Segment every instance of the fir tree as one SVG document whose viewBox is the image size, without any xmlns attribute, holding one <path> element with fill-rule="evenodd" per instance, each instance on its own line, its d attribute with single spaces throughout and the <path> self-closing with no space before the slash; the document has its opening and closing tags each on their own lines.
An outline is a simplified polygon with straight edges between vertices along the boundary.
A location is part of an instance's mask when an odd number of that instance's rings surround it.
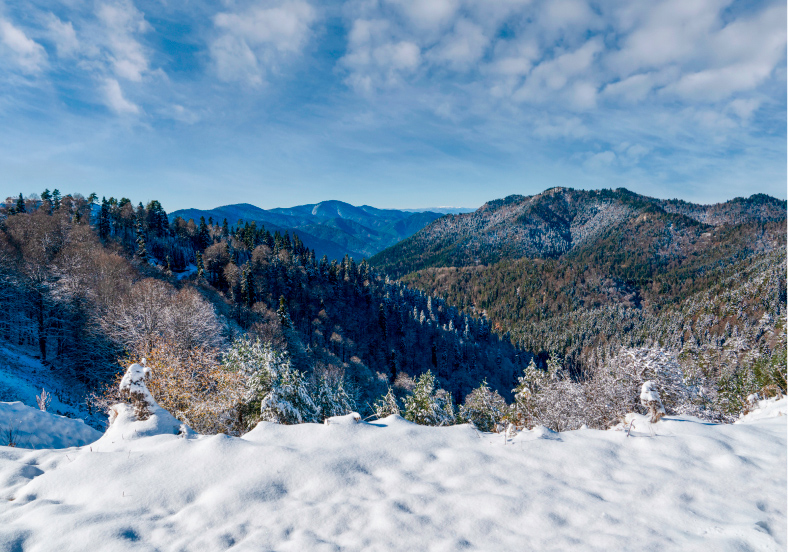
<svg viewBox="0 0 788 553">
<path fill-rule="evenodd" d="M 53 209 L 55 210 L 59 210 L 61 206 L 61 195 L 58 189 L 54 189 L 52 192 L 52 201 Z"/>
<path fill-rule="evenodd" d="M 340 378 L 334 381 L 322 374 L 318 380 L 318 385 L 316 402 L 317 412 L 317 420 L 322 421 L 331 417 L 345 415 L 355 411 L 355 403 L 350 395 L 345 388 L 344 378 Z"/>
<path fill-rule="evenodd" d="M 506 415 L 508 409 L 505 400 L 495 391 L 491 390 L 485 379 L 473 392 L 467 396 L 464 403 L 460 408 L 460 416 L 462 420 L 471 422 L 480 430 L 486 432 L 495 431 L 499 423 L 501 423 Z"/>
<path fill-rule="evenodd" d="M 293 329 L 293 324 L 290 316 L 285 297 L 281 294 L 279 301 L 279 307 L 277 313 L 281 326 L 286 329 Z"/>
<path fill-rule="evenodd" d="M 203 256 L 198 250 L 195 254 L 197 271 L 197 277 L 200 278 L 204 277 L 204 267 Z"/>
<path fill-rule="evenodd" d="M 426 371 L 416 381 L 412 393 L 404 399 L 405 411 L 405 418 L 410 421 L 421 425 L 436 426 L 450 425 L 454 423 L 455 417 L 452 400 L 449 394 L 443 390 L 434 393 L 435 378 L 431 371 Z"/>
<path fill-rule="evenodd" d="M 22 194 L 20 193 L 18 198 L 16 202 L 16 208 L 15 212 L 18 213 L 26 213 L 26 208 L 24 199 Z"/>
<path fill-rule="evenodd" d="M 205 220 L 205 216 L 201 216 L 199 225 L 198 236 L 198 246 L 200 250 L 204 250 L 209 246 L 211 241 L 210 236 L 209 230 Z"/>
<path fill-rule="evenodd" d="M 145 236 L 143 228 L 142 221 L 138 219 L 136 225 L 136 248 L 135 255 L 141 263 L 146 264 L 149 262 L 149 256 L 147 250 Z"/>
<path fill-rule="evenodd" d="M 372 407 L 374 412 L 378 419 L 382 419 L 391 415 L 400 415 L 401 411 L 400 410 L 398 401 L 393 392 L 393 389 L 389 386 L 387 393 L 376 401 Z"/>
</svg>

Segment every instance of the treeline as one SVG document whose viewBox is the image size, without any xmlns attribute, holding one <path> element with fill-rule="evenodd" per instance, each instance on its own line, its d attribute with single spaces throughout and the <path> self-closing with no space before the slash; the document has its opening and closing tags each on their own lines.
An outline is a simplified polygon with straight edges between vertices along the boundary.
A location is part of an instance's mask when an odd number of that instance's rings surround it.
<svg viewBox="0 0 788 553">
<path fill-rule="evenodd" d="M 532 357 L 511 344 L 507 337 L 494 333 L 487 318 L 464 314 L 441 301 L 376 274 L 365 261 L 318 259 L 297 236 L 270 232 L 251 223 L 169 220 L 158 201 L 135 205 L 129 200 L 85 198 L 79 195 L 54 196 L 47 191 L 40 196 L 9 198 L 0 209 L 0 306 L 10 316 L 3 320 L 0 332 L 7 341 L 33 349 L 57 374 L 87 389 L 109 384 L 118 370 L 117 360 L 125 354 L 135 359 L 164 349 L 183 361 L 194 348 L 208 348 L 208 358 L 219 363 L 227 346 L 240 336 L 263 340 L 289 356 L 294 368 L 316 382 L 323 377 L 333 382 L 342 381 L 360 411 L 371 414 L 373 401 L 391 386 L 401 396 L 413 387 L 414 378 L 431 369 L 439 385 L 458 404 L 483 380 L 509 398 L 518 374 Z"/>
</svg>

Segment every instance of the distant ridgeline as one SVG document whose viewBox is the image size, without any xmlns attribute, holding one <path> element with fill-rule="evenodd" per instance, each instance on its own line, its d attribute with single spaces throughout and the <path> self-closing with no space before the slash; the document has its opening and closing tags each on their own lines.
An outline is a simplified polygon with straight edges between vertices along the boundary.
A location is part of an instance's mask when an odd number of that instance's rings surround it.
<svg viewBox="0 0 788 553">
<path fill-rule="evenodd" d="M 254 223 L 259 228 L 264 227 L 272 233 L 276 232 L 292 234 L 297 233 L 299 237 L 319 258 L 325 255 L 330 259 L 341 259 L 347 255 L 358 262 L 410 236 L 447 212 L 457 212 L 457 208 L 433 208 L 442 211 L 429 211 L 415 212 L 391 209 L 380 209 L 368 206 L 356 206 L 338 201 L 326 201 L 315 204 L 309 204 L 288 208 L 262 209 L 249 204 L 237 204 L 224 206 L 209 210 L 185 209 L 175 211 L 168 216 L 171 223 L 180 217 L 186 221 L 193 220 L 196 225 L 202 218 L 222 225 L 225 220 L 229 226 L 242 226 L 247 223 Z"/>
<path fill-rule="evenodd" d="M 469 313 L 485 312 L 497 330 L 510 333 L 515 343 L 545 359 L 558 354 L 575 374 L 594 369 L 623 346 L 663 346 L 679 356 L 687 373 L 704 372 L 742 392 L 754 377 L 752 371 L 768 366 L 784 374 L 785 350 L 776 346 L 785 334 L 786 275 L 786 202 L 761 194 L 713 205 L 699 205 L 677 200 L 661 200 L 642 196 L 623 189 L 590 191 L 554 188 L 532 197 L 514 196 L 489 202 L 473 213 L 444 216 L 402 242 L 370 258 L 372 266 Z"/>
<path fill-rule="evenodd" d="M 236 337 L 246 334 L 287 352 L 295 368 L 312 377 L 344 382 L 360 411 L 369 413 L 374 400 L 384 394 L 390 385 L 400 394 L 413 387 L 413 378 L 429 370 L 436 376 L 436 386 L 448 391 L 458 403 L 484 379 L 507 398 L 531 356 L 512 345 L 506 336 L 493 332 L 486 317 L 462 313 L 442 301 L 374 272 L 366 261 L 357 262 L 347 254 L 340 260 L 319 259 L 297 235 L 269 231 L 254 223 L 226 224 L 222 221 L 170 219 L 157 201 L 136 205 L 128 199 L 103 199 L 97 204 L 80 196 L 58 197 L 58 202 L 19 197 L 0 206 L 0 276 L 3 280 L 0 309 L 9 315 L 0 324 L 3 339 L 29 349 L 54 368 L 53 375 L 89 388 L 109 383 L 119 369 L 115 361 L 125 353 L 137 359 L 165 351 L 176 359 L 217 359 Z M 400 223 L 425 214 L 407 214 Z"/>
</svg>

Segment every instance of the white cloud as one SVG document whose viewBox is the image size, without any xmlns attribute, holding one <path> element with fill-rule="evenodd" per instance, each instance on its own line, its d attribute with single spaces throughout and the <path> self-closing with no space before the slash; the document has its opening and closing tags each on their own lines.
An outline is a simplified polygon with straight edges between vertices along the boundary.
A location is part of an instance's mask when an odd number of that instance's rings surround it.
<svg viewBox="0 0 788 553">
<path fill-rule="evenodd" d="M 135 104 L 127 100 L 123 94 L 119 83 L 116 79 L 108 78 L 103 81 L 102 89 L 104 94 L 104 100 L 106 105 L 115 112 L 119 114 L 136 114 L 140 113 L 140 108 Z"/>
<path fill-rule="evenodd" d="M 388 0 L 387 3 L 397 7 L 407 18 L 410 24 L 417 28 L 424 29 L 434 29 L 445 25 L 452 20 L 459 8 L 459 2 L 456 0 Z"/>
<path fill-rule="evenodd" d="M 298 0 L 279 3 L 273 7 L 254 6 L 243 12 L 226 12 L 217 14 L 213 20 L 219 34 L 209 46 L 216 72 L 220 79 L 228 81 L 246 81 L 253 84 L 259 84 L 264 81 L 266 74 L 273 72 L 290 56 L 300 53 L 311 34 L 311 27 L 317 19 L 317 13 L 311 4 Z"/>
<path fill-rule="evenodd" d="M 464 18 L 457 21 L 452 32 L 443 39 L 431 52 L 431 58 L 439 63 L 445 63 L 453 69 L 462 69 L 478 62 L 482 57 L 490 41 L 480 26 Z"/>
<path fill-rule="evenodd" d="M 749 120 L 752 115 L 761 105 L 761 101 L 757 99 L 751 98 L 744 99 L 743 97 L 730 102 L 726 108 L 726 111 L 730 112 L 736 115 L 740 120 L 745 121 Z"/>
<path fill-rule="evenodd" d="M 71 57 L 78 53 L 80 49 L 80 44 L 71 21 L 64 22 L 50 12 L 47 17 L 47 26 L 49 38 L 55 43 L 58 57 L 65 58 Z"/>
<path fill-rule="evenodd" d="M 12 65 L 27 74 L 33 74 L 41 72 L 47 64 L 47 57 L 45 48 L 30 38 L 20 29 L 5 19 L 0 18 L 0 61 L 4 58 L 11 61 Z"/>
<path fill-rule="evenodd" d="M 539 121 L 534 125 L 533 130 L 534 135 L 538 137 L 551 139 L 562 138 L 580 139 L 589 135 L 589 130 L 583 123 L 579 117 L 555 117 L 551 120 L 545 120 Z"/>
<path fill-rule="evenodd" d="M 358 91 L 367 93 L 380 86 L 392 86 L 400 83 L 404 75 L 412 73 L 420 67 L 422 61 L 421 48 L 414 42 L 407 40 L 399 40 L 393 36 L 391 23 L 383 20 L 369 20 L 359 19 L 354 21 L 348 40 L 348 53 L 340 60 L 340 64 L 351 73 L 345 81 Z"/>
<path fill-rule="evenodd" d="M 570 81 L 587 73 L 595 58 L 604 49 L 601 40 L 595 38 L 590 40 L 576 50 L 562 54 L 552 59 L 542 62 L 534 68 L 526 78 L 524 85 L 514 93 L 514 100 L 540 103 L 556 101 L 556 92 L 565 88 Z M 569 103 L 570 107 L 581 109 L 586 109 L 595 105 L 596 87 L 591 83 L 585 80 L 574 84 L 562 98 Z"/>
<path fill-rule="evenodd" d="M 587 169 L 593 171 L 601 170 L 611 165 L 616 159 L 616 154 L 612 151 L 608 150 L 608 151 L 601 152 L 590 156 L 582 165 Z"/>
<path fill-rule="evenodd" d="M 102 46 L 108 50 L 111 63 L 115 74 L 119 77 L 133 81 L 141 81 L 143 74 L 149 70 L 149 63 L 143 45 L 136 39 L 135 35 L 146 33 L 152 29 L 140 11 L 129 0 L 100 6 L 96 15 L 103 25 L 104 34 Z"/>
</svg>

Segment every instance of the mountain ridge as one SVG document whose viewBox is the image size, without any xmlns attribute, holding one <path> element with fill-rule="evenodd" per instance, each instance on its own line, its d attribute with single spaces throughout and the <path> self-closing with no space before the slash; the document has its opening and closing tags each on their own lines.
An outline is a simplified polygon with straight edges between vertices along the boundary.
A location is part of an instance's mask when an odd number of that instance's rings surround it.
<svg viewBox="0 0 788 553">
<path fill-rule="evenodd" d="M 675 200 L 662 200 L 640 195 L 621 188 L 586 191 L 556 187 L 532 196 L 513 195 L 487 202 L 473 213 L 446 216 L 431 223 L 410 237 L 370 258 L 370 263 L 393 276 L 401 276 L 410 272 L 431 267 L 468 266 L 494 263 L 506 259 L 533 258 L 557 258 L 601 238 L 612 228 L 630 222 L 651 220 L 652 226 L 662 224 L 666 241 L 681 244 L 691 240 L 690 233 L 696 239 L 709 230 L 718 226 L 784 220 L 786 216 L 786 202 L 759 193 L 748 198 L 735 198 L 721 204 L 704 205 Z"/>
<path fill-rule="evenodd" d="M 296 233 L 302 241 L 320 257 L 325 255 L 330 259 L 342 259 L 345 255 L 358 260 L 369 257 L 413 234 L 443 214 L 424 210 L 415 212 L 392 209 L 381 209 L 366 205 L 357 206 L 337 200 L 328 200 L 312 204 L 306 204 L 285 208 L 263 209 L 248 203 L 232 204 L 206 210 L 190 208 L 178 210 L 168 214 L 171 222 L 178 217 L 199 221 L 200 217 L 213 218 L 216 223 L 227 219 L 229 226 L 235 226 L 239 220 L 264 226 L 270 231 Z"/>
</svg>

